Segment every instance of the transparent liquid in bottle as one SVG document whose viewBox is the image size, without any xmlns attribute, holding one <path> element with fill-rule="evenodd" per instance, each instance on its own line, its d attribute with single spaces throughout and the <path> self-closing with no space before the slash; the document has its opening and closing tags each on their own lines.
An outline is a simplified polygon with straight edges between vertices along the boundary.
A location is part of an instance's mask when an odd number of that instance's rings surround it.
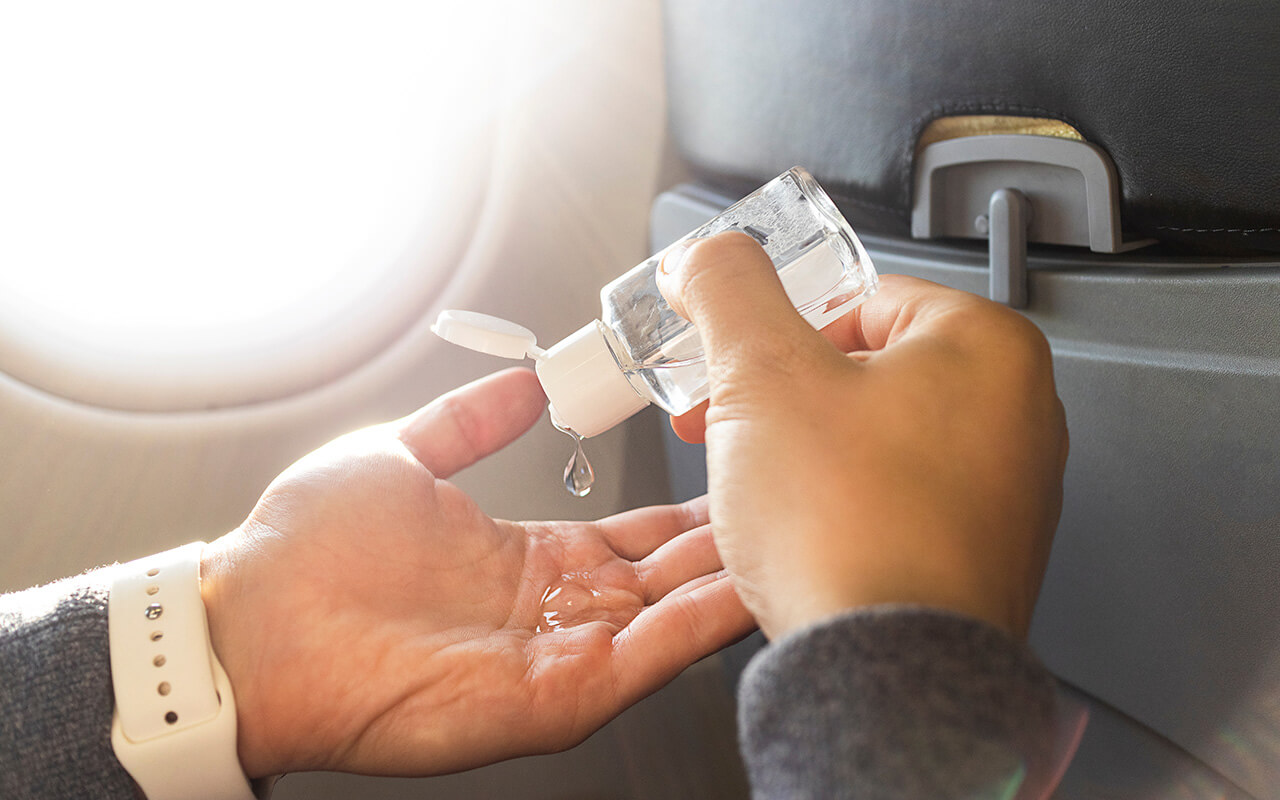
<svg viewBox="0 0 1280 800">
<path fill-rule="evenodd" d="M 728 230 L 740 230 L 758 241 L 773 261 L 792 304 L 810 324 L 819 329 L 835 321 L 875 291 L 877 278 L 874 268 L 853 231 L 812 176 L 801 168 L 792 168 L 681 240 L 703 238 Z M 635 388 L 671 414 L 681 415 L 709 397 L 709 389 L 704 352 L 697 329 L 671 309 L 656 287 L 656 272 L 661 259 L 661 252 L 606 286 L 601 293 L 603 331 L 624 373 Z"/>
</svg>

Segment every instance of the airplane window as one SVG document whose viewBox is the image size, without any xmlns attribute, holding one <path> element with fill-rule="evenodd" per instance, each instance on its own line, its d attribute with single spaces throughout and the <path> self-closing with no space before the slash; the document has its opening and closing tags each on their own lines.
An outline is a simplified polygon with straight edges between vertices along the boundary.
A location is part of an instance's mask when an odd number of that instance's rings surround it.
<svg viewBox="0 0 1280 800">
<path fill-rule="evenodd" d="M 83 3 L 5 4 L 0 16 L 0 241 L 0 371 L 45 391 L 100 406 L 168 410 L 228 405 L 286 395 L 351 369 L 374 354 L 419 318 L 465 248 L 481 201 L 504 64 L 494 3 Z"/>
</svg>

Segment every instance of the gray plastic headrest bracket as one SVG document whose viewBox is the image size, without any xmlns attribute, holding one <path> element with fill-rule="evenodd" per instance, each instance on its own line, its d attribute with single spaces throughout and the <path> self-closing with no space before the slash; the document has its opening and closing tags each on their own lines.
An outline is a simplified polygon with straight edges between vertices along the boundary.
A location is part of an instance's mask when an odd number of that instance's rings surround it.
<svg viewBox="0 0 1280 800">
<path fill-rule="evenodd" d="M 1119 253 L 1152 243 L 1151 239 L 1125 241 L 1121 232 L 1117 174 L 1106 153 L 1090 143 L 1062 138 L 1025 135 L 993 135 L 957 138 L 930 144 L 917 157 L 911 234 L 916 238 L 956 237 L 989 239 L 991 266 L 991 298 L 1020 309 L 1027 305 L 1026 248 L 1029 242 L 1087 247 L 1096 252 Z"/>
</svg>

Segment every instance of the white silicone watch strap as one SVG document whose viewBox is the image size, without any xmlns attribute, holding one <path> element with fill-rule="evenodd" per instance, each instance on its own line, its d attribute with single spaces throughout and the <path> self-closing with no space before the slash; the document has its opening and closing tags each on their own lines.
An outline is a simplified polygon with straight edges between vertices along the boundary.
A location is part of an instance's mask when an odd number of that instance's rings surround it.
<svg viewBox="0 0 1280 800">
<path fill-rule="evenodd" d="M 213 652 L 199 581 L 200 557 L 205 543 L 197 542 L 117 567 L 108 602 L 110 657 L 115 698 L 111 741 L 117 757 L 150 800 L 251 800 L 255 796 L 238 760 L 236 744 L 236 711 L 230 682 Z"/>
</svg>

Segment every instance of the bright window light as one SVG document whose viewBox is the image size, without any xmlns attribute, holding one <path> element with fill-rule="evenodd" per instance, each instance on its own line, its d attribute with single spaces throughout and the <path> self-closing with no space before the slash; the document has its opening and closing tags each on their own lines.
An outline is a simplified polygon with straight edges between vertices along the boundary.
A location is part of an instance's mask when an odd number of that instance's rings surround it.
<svg viewBox="0 0 1280 800">
<path fill-rule="evenodd" d="M 62 393 L 59 374 L 79 373 L 68 385 L 95 385 L 121 378 L 153 386 L 157 400 L 139 399 L 141 408 L 218 404 L 204 389 L 248 370 L 274 376 L 280 392 L 304 371 L 347 369 L 406 327 L 445 278 L 466 240 L 482 195 L 492 123 L 501 89 L 502 45 L 495 3 L 466 2 L 245 3 L 93 2 L 8 3 L 0 7 L 0 342 L 0 371 Z"/>
</svg>

